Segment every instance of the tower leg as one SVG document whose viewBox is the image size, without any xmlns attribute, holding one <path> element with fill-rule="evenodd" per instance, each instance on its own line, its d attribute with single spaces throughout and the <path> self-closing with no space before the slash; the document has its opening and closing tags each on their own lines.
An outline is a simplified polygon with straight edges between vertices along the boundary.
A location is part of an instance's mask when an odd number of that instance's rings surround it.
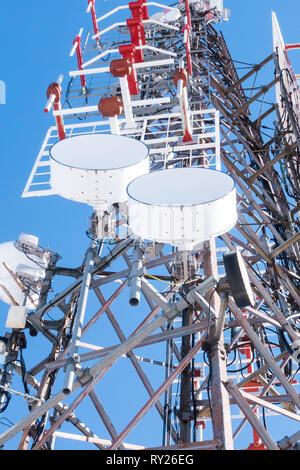
<svg viewBox="0 0 300 470">
<path fill-rule="evenodd" d="M 232 428 L 231 423 L 229 394 L 224 385 L 227 381 L 226 360 L 226 354 L 224 348 L 223 334 L 216 340 L 216 324 L 212 324 L 209 329 L 208 340 L 208 352 L 210 368 L 210 378 L 209 383 L 211 407 L 211 411 L 214 439 L 221 441 L 225 450 L 233 450 L 233 445 Z M 210 277 L 211 275 L 218 276 L 216 252 L 215 241 L 210 241 L 209 245 L 203 258 L 203 266 L 205 276 Z M 208 292 L 207 299 L 212 307 L 218 312 L 220 308 L 220 299 L 218 295 L 213 292 Z"/>
<path fill-rule="evenodd" d="M 190 362 L 183 371 L 181 375 L 181 383 L 180 406 L 180 439 L 182 443 L 187 443 L 191 442 L 191 424 L 190 417 L 191 405 L 190 407 L 191 399 L 191 369 Z M 191 348 L 191 336 L 187 335 L 182 338 L 182 348 L 181 352 L 182 356 L 182 359 L 190 352 Z M 182 313 L 182 326 L 186 326 L 191 324 L 193 320 L 193 312 L 191 308 L 186 308 Z"/>
</svg>

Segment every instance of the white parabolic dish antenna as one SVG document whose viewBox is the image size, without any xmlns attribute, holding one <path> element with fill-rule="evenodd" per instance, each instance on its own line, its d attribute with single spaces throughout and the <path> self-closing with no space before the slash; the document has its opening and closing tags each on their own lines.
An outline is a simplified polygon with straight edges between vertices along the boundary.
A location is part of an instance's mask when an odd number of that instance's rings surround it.
<svg viewBox="0 0 300 470">
<path fill-rule="evenodd" d="M 149 151 L 145 144 L 133 138 L 109 134 L 90 134 L 67 138 L 54 144 L 50 150 L 51 180 L 51 185 L 58 195 L 71 200 L 88 204 L 97 209 L 106 208 L 112 204 L 127 201 L 128 197 L 126 191 L 127 185 L 135 178 L 149 172 Z"/>
<path fill-rule="evenodd" d="M 193 168 L 189 167 L 156 171 L 137 178 L 129 184 L 127 190 L 129 198 L 128 204 L 129 212 L 129 225 L 134 234 L 142 238 L 173 245 L 182 250 L 191 250 L 198 244 L 227 232 L 234 226 L 237 220 L 235 183 L 229 175 L 219 171 L 202 168 Z"/>
</svg>

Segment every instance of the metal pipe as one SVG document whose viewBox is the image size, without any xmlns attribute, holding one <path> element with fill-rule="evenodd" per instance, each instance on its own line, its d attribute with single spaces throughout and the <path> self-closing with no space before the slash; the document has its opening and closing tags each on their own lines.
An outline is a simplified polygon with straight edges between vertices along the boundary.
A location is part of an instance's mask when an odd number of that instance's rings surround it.
<svg viewBox="0 0 300 470">
<path fill-rule="evenodd" d="M 220 310 L 217 323 L 216 326 L 215 337 L 217 341 L 219 341 L 221 337 L 224 327 L 226 315 L 226 312 L 228 304 L 228 293 L 226 292 L 221 295 L 221 303 Z"/>
<path fill-rule="evenodd" d="M 230 380 L 225 384 L 227 389 L 229 390 L 232 396 L 236 401 L 238 405 L 252 426 L 257 432 L 260 437 L 269 450 L 278 450 L 278 447 L 257 417 L 251 408 L 247 401 L 243 396 L 236 385 Z"/>
<path fill-rule="evenodd" d="M 292 446 L 295 443 L 300 440 L 300 431 L 297 431 L 297 432 L 290 436 L 291 437 L 285 436 L 284 438 L 277 442 L 277 444 L 280 449 L 281 450 L 285 450 Z"/>
<path fill-rule="evenodd" d="M 273 250 L 271 252 L 269 255 L 272 259 L 274 258 L 284 251 L 292 245 L 300 241 L 300 232 L 296 232 L 292 237 L 285 241 L 280 245 Z"/>
<path fill-rule="evenodd" d="M 70 295 L 82 285 L 83 279 L 83 275 L 72 284 L 45 305 L 30 315 L 29 319 L 31 323 L 39 329 L 39 331 L 43 332 L 43 328 L 41 327 L 40 322 L 41 318 L 52 308 L 53 308 L 59 304 L 69 295 Z M 115 249 L 114 249 L 104 257 L 96 260 L 95 267 L 92 274 L 96 275 L 98 271 L 102 271 L 106 267 L 116 258 L 123 252 L 132 244 L 133 240 L 129 237 L 118 244 Z M 93 289 L 98 284 L 93 284 Z"/>
<path fill-rule="evenodd" d="M 144 252 L 141 246 L 141 240 L 137 240 L 134 244 L 133 251 L 133 258 L 131 270 L 130 272 L 128 285 L 130 286 L 129 301 L 130 306 L 136 306 L 140 303 L 141 289 L 142 282 L 141 278 L 144 273 L 143 264 L 143 260 Z"/>
<path fill-rule="evenodd" d="M 81 287 L 78 308 L 76 315 L 75 322 L 72 334 L 72 338 L 69 356 L 67 360 L 67 364 L 65 377 L 63 391 L 66 395 L 71 392 L 74 380 L 76 367 L 78 360 L 78 342 L 81 338 L 84 318 L 89 290 L 91 281 L 91 275 L 94 264 L 95 251 L 97 243 L 93 240 L 87 252 L 84 275 Z"/>
</svg>

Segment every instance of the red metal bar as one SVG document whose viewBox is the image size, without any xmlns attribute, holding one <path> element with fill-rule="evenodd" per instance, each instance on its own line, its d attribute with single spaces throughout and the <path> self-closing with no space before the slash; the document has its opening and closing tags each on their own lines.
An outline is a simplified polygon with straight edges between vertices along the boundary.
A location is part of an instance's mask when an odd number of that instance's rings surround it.
<svg viewBox="0 0 300 470">
<path fill-rule="evenodd" d="M 180 103 L 182 116 L 183 126 L 184 135 L 182 141 L 185 142 L 190 142 L 193 140 L 192 133 L 189 116 L 188 115 L 188 103 L 186 85 L 187 87 L 187 73 L 184 68 L 180 68 L 175 72 L 174 79 L 175 84 L 177 87 L 177 95 L 180 99 Z"/>
<path fill-rule="evenodd" d="M 285 50 L 287 50 L 300 49 L 300 43 L 296 43 L 294 44 L 289 44 L 285 45 Z"/>
<path fill-rule="evenodd" d="M 129 3 L 129 9 L 131 10 L 132 18 L 135 19 L 139 20 L 143 20 L 143 2 L 141 1 L 132 2 L 134 1 L 130 2 Z"/>
<path fill-rule="evenodd" d="M 59 139 L 62 140 L 66 138 L 66 134 L 65 133 L 63 117 L 61 116 L 55 116 L 55 117 L 57 128 Z M 57 104 L 54 103 L 53 106 L 54 110 L 57 111 L 61 110 L 61 106 L 60 102 Z"/>
<path fill-rule="evenodd" d="M 47 98 L 50 99 L 52 98 L 50 97 L 54 97 L 53 106 L 53 110 L 57 111 L 61 110 L 61 100 L 60 102 L 62 92 L 61 87 L 59 83 L 51 83 L 48 88 L 47 91 Z M 61 116 L 55 116 L 56 123 L 59 139 L 62 140 L 66 138 L 66 134 L 65 133 L 63 117 Z M 44 108 L 44 112 L 48 112 L 48 108 Z"/>
<path fill-rule="evenodd" d="M 135 46 L 142 46 L 146 44 L 145 34 L 144 29 L 143 23 L 141 20 L 135 19 L 127 19 L 127 26 L 129 27 L 131 39 L 131 43 Z M 143 50 L 136 50 L 135 53 L 135 62 L 143 62 L 144 60 Z"/>
<path fill-rule="evenodd" d="M 149 18 L 148 8 L 147 4 L 147 0 L 139 0 L 135 1 L 129 2 L 129 7 L 132 13 L 132 18 L 143 20 L 148 20 Z"/>
<path fill-rule="evenodd" d="M 99 33 L 99 29 L 98 28 L 96 12 L 95 7 L 95 0 L 88 0 L 88 5 L 91 5 L 90 9 L 92 17 L 93 25 L 94 29 L 94 33 L 97 34 Z"/>
<path fill-rule="evenodd" d="M 143 4 L 143 20 L 147 20 L 149 19 L 149 15 L 147 3 L 147 0 L 142 0 Z"/>
<path fill-rule="evenodd" d="M 185 4 L 186 14 L 188 20 L 188 24 L 190 28 L 192 27 L 191 16 L 190 11 L 189 0 L 185 0 Z"/>
<path fill-rule="evenodd" d="M 79 70 L 83 70 L 83 61 L 81 47 L 81 38 L 78 34 L 78 36 L 76 36 L 73 42 L 74 46 L 77 43 L 76 51 L 78 64 L 78 68 Z M 83 88 L 86 88 L 86 82 L 85 77 L 84 75 L 80 75 L 81 84 Z"/>
<path fill-rule="evenodd" d="M 187 24 L 183 26 L 182 31 L 184 35 L 186 38 L 185 44 L 186 54 L 187 68 L 188 74 L 192 74 L 192 66 L 191 49 L 189 33 L 190 33 L 190 28 L 188 24 Z"/>
</svg>

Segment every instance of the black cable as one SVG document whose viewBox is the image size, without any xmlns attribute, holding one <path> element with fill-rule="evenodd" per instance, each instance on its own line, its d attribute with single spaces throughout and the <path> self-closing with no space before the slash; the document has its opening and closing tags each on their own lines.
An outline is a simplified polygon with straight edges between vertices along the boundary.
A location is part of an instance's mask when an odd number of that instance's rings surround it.
<svg viewBox="0 0 300 470">
<path fill-rule="evenodd" d="M 262 407 L 262 414 L 263 420 L 263 424 L 266 430 L 267 430 L 266 418 L 265 407 Z"/>
<path fill-rule="evenodd" d="M 20 348 L 20 358 L 21 368 L 22 380 L 24 388 L 25 393 L 29 395 L 30 393 L 26 380 L 26 369 L 25 362 L 23 356 L 22 348 Z"/>
<path fill-rule="evenodd" d="M 248 373 L 248 367 L 250 366 L 246 367 L 242 365 L 243 363 L 241 353 L 239 348 L 237 349 L 238 353 L 238 355 L 240 366 L 240 370 L 238 371 L 242 374 L 241 375 L 244 379 L 246 378 L 243 373 L 244 370 L 246 369 Z"/>
<path fill-rule="evenodd" d="M 203 354 L 204 362 L 208 365 L 209 369 L 208 379 L 206 387 L 205 387 L 207 394 L 209 405 L 211 415 L 212 417 L 212 408 L 211 403 L 210 392 L 209 388 L 211 384 L 212 370 L 211 364 L 210 349 L 210 345 L 208 342 L 204 342 L 202 347 L 204 352 Z M 206 359 L 207 356 L 208 362 Z"/>
<path fill-rule="evenodd" d="M 12 426 L 16 423 L 13 423 L 12 421 L 5 417 L 1 417 L 3 418 L 0 418 L 0 424 L 4 425 L 8 427 Z M 8 424 L 3 422 L 5 419 L 8 423 Z"/>
<path fill-rule="evenodd" d="M 70 109 L 73 109 L 67 97 L 68 97 L 70 88 L 72 83 L 74 79 L 74 77 L 72 77 L 69 82 L 67 88 L 65 96 L 65 101 L 68 105 Z M 74 116 L 78 119 L 82 121 L 83 120 L 87 119 L 87 117 L 88 113 L 84 113 L 86 114 L 82 117 L 77 114 L 74 113 Z M 86 95 L 85 97 L 85 103 L 87 107 L 88 105 L 88 100 Z"/>
<path fill-rule="evenodd" d="M 3 403 L 0 409 L 0 413 L 3 413 L 7 408 L 10 402 L 11 398 L 11 394 L 8 392 L 4 390 L 2 391 L 0 391 L 0 397 L 1 399 L 4 395 L 6 398 L 6 402 Z"/>
<path fill-rule="evenodd" d="M 46 268 L 45 265 L 43 266 L 37 261 L 30 257 L 26 251 L 24 246 L 21 246 L 23 252 L 28 259 L 36 264 L 42 269 L 44 270 L 48 269 L 46 265 Z M 50 267 L 49 269 L 51 269 Z"/>
<path fill-rule="evenodd" d="M 238 348 L 233 348 L 234 355 L 234 359 L 229 363 L 228 362 L 227 367 L 232 365 L 236 360 L 236 349 Z"/>
<path fill-rule="evenodd" d="M 196 442 L 196 435 L 197 417 L 197 409 L 195 393 L 194 379 L 195 367 L 194 368 L 195 363 L 195 359 L 194 356 L 192 360 L 191 375 L 191 385 L 192 393 L 193 413 L 193 442 Z M 192 348 L 194 348 L 195 344 L 195 335 L 192 335 Z"/>
<path fill-rule="evenodd" d="M 210 412 L 212 417 L 212 408 L 211 404 L 210 391 L 209 389 L 211 381 L 212 374 L 212 370 L 210 358 L 210 355 L 208 355 L 209 361 L 209 371 L 208 380 L 206 388 L 208 399 Z"/>
<path fill-rule="evenodd" d="M 31 448 L 32 449 L 38 441 L 40 437 L 44 431 L 46 425 L 47 419 L 46 421 L 47 414 L 45 413 L 46 414 L 42 415 L 35 428 L 35 432 L 36 432 Z M 45 395 L 45 399 L 46 401 L 50 398 L 52 389 L 55 381 L 56 376 L 58 372 L 58 369 L 54 369 L 49 375 L 50 379 L 48 383 L 47 388 Z M 48 449 L 51 450 L 49 444 L 49 442 L 44 443 Z"/>
<path fill-rule="evenodd" d="M 8 392 L 8 391 L 1 389 L 0 390 L 0 399 L 2 399 L 2 397 L 6 397 L 6 400 L 2 405 L 0 409 L 0 413 L 3 413 L 7 408 L 11 400 L 11 393 Z M 8 361 L 10 362 L 6 362 L 3 368 L 1 380 L 0 384 L 4 387 L 7 381 L 6 374 L 7 374 L 6 370 L 8 365 L 11 364 L 12 364 L 16 361 Z"/>
<path fill-rule="evenodd" d="M 254 349 L 252 345 L 251 346 L 252 354 L 252 358 L 250 362 L 246 365 L 241 367 L 241 368 L 234 370 L 227 370 L 228 373 L 232 373 L 241 372 L 251 366 L 255 359 L 254 353 Z M 238 351 L 239 351 L 239 346 L 238 349 L 237 347 Z M 243 346 L 245 345 L 240 345 Z M 240 361 L 241 363 L 241 360 Z"/>
<path fill-rule="evenodd" d="M 277 329 L 278 336 L 279 338 L 279 342 L 285 351 L 287 351 L 292 357 L 294 353 L 294 351 L 289 344 L 286 338 L 285 339 L 284 331 L 280 329 Z"/>
</svg>

